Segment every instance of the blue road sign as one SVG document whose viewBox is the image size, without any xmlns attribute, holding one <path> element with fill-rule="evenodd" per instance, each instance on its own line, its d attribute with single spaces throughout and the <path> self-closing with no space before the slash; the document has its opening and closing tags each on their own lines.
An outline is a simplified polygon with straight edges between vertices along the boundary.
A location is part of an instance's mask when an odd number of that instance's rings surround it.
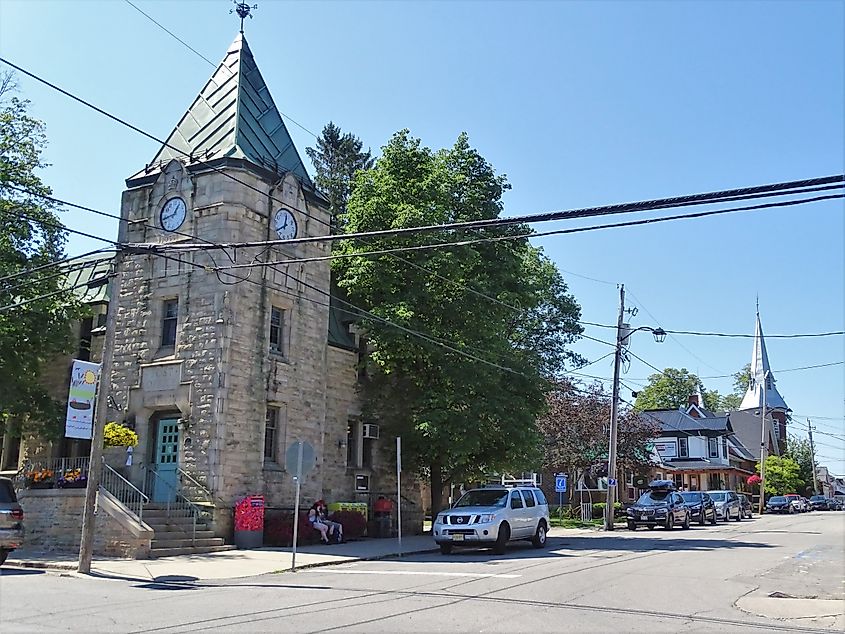
<svg viewBox="0 0 845 634">
<path fill-rule="evenodd" d="M 610 478 L 608 482 L 608 485 L 612 487 L 618 486 L 617 485 L 617 480 L 612 478 Z"/>
<path fill-rule="evenodd" d="M 567 488 L 567 474 L 555 475 L 555 491 L 559 493 L 566 492 Z"/>
</svg>

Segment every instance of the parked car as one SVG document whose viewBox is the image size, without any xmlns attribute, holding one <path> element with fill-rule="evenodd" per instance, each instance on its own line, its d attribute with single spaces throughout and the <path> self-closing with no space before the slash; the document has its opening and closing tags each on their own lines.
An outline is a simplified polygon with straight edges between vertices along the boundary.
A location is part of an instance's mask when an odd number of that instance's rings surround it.
<svg viewBox="0 0 845 634">
<path fill-rule="evenodd" d="M 795 512 L 805 512 L 807 509 L 804 504 L 800 495 L 794 494 L 787 494 L 783 496 L 792 504 Z"/>
<path fill-rule="evenodd" d="M 813 510 L 832 510 L 829 499 L 822 495 L 813 495 L 809 500 L 810 505 Z"/>
<path fill-rule="evenodd" d="M 843 503 L 839 500 L 835 498 L 827 498 L 829 503 L 830 510 L 843 510 Z"/>
<path fill-rule="evenodd" d="M 707 491 L 708 495 L 712 498 L 716 507 L 717 518 L 728 521 L 732 518 L 739 522 L 742 518 L 742 515 L 739 498 L 735 491 L 721 490 L 719 491 Z"/>
<path fill-rule="evenodd" d="M 683 499 L 690 513 L 691 521 L 704 525 L 708 521 L 714 526 L 717 522 L 715 505 L 712 499 L 706 492 L 695 491 L 697 492 L 680 492 L 679 494 Z"/>
<path fill-rule="evenodd" d="M 785 513 L 792 514 L 796 512 L 794 505 L 784 496 L 773 496 L 766 502 L 765 511 L 768 513 Z"/>
<path fill-rule="evenodd" d="M 742 516 L 749 519 L 753 517 L 753 506 L 750 499 L 747 495 L 741 493 L 737 493 L 738 498 L 739 497 Z"/>
<path fill-rule="evenodd" d="M 652 529 L 659 525 L 670 531 L 677 523 L 684 529 L 690 529 L 691 513 L 684 500 L 674 489 L 674 483 L 670 480 L 656 480 L 649 484 L 649 491 L 645 492 L 636 502 L 626 510 L 628 529 L 635 530 L 640 524 Z"/>
<path fill-rule="evenodd" d="M 9 553 L 23 544 L 24 535 L 23 510 L 17 500 L 12 482 L 9 478 L 0 478 L 0 566 L 5 562 Z"/>
<path fill-rule="evenodd" d="M 437 513 L 433 527 L 433 537 L 443 554 L 450 554 L 454 546 L 492 546 L 496 554 L 504 554 L 508 541 L 519 540 L 530 540 L 535 548 L 541 548 L 545 545 L 548 528 L 550 524 L 548 504 L 543 492 L 539 488 L 531 487 L 508 488 L 502 487 L 470 489 L 448 510 Z"/>
</svg>

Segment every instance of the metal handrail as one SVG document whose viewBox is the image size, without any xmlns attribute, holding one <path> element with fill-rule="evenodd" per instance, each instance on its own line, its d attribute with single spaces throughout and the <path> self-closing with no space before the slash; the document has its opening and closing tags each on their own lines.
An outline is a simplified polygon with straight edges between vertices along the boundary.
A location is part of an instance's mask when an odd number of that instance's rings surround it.
<svg viewBox="0 0 845 634">
<path fill-rule="evenodd" d="M 180 477 L 188 480 L 193 486 L 197 488 L 204 497 L 204 501 L 210 504 L 214 504 L 213 496 L 209 488 L 182 468 L 177 466 L 176 470 Z"/>
<path fill-rule="evenodd" d="M 149 497 L 128 480 L 106 463 L 105 458 L 103 458 L 101 475 L 99 484 L 100 488 L 109 493 L 119 501 L 131 512 L 137 517 L 139 523 L 143 524 L 143 509 L 145 504 L 149 502 Z"/>
<path fill-rule="evenodd" d="M 162 477 L 158 472 L 145 466 L 141 466 L 147 475 L 145 478 L 145 488 L 150 488 L 153 482 L 159 482 L 168 488 L 176 496 L 176 501 L 172 502 L 169 498 L 166 504 L 166 509 L 169 516 L 171 508 L 186 511 L 190 513 L 192 520 L 192 546 L 195 542 L 196 538 L 196 533 L 197 521 L 203 512 L 197 505 L 186 497 L 169 482 Z"/>
</svg>

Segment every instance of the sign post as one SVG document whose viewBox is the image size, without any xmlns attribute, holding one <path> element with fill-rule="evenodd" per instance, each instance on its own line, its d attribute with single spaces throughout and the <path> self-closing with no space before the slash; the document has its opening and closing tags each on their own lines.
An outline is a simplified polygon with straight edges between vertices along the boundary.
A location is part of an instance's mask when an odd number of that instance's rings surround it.
<svg viewBox="0 0 845 634">
<path fill-rule="evenodd" d="M 292 464 L 296 465 L 294 473 L 295 485 L 295 506 L 293 522 L 292 560 L 291 567 L 291 571 L 295 571 L 295 564 L 298 536 L 299 513 L 301 484 L 302 477 L 311 471 L 315 465 L 315 455 L 313 447 L 307 442 L 296 441 L 289 446 L 285 453 L 286 464 Z"/>
<path fill-rule="evenodd" d="M 563 495 L 567 490 L 567 474 L 555 474 L 555 491 L 559 493 L 559 515 L 562 520 L 562 503 Z"/>
<path fill-rule="evenodd" d="M 402 536 L 401 495 L 401 438 L 397 436 L 396 440 L 397 462 L 397 528 L 399 556 L 402 557 Z"/>
</svg>

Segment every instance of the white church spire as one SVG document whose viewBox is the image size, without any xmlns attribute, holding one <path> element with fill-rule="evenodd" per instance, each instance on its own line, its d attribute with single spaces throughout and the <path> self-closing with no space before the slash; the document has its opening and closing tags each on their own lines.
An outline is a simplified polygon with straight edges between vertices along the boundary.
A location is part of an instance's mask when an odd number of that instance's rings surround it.
<svg viewBox="0 0 845 634">
<path fill-rule="evenodd" d="M 758 305 L 753 350 L 750 371 L 750 382 L 740 406 L 739 410 L 758 409 L 763 406 L 763 389 L 767 390 L 765 399 L 767 410 L 778 409 L 785 410 L 789 409 L 784 400 L 777 390 L 775 383 L 775 379 L 770 367 L 761 324 Z"/>
</svg>

